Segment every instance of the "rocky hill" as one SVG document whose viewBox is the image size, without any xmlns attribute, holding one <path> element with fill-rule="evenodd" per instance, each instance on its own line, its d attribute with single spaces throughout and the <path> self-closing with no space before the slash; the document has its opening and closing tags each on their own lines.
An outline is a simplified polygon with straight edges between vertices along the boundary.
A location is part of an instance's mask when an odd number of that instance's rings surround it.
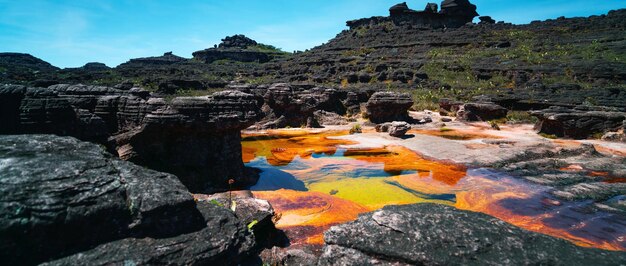
<svg viewBox="0 0 626 266">
<path fill-rule="evenodd" d="M 113 69 L 86 67 L 61 70 L 31 56 L 5 53 L 0 56 L 0 80 L 4 83 L 26 84 L 36 86 L 47 86 L 57 83 L 79 83 L 101 85 L 113 85 L 126 81 L 153 91 L 171 94 L 200 94 L 209 89 L 220 89 L 233 82 L 254 84 L 280 82 L 345 88 L 396 89 L 411 92 L 418 108 L 435 108 L 439 98 L 469 99 L 476 95 L 484 94 L 499 95 L 500 100 L 530 103 L 544 100 L 561 105 L 581 104 L 626 107 L 626 9 L 612 11 L 605 15 L 582 18 L 560 18 L 520 25 L 494 21 L 490 17 L 482 16 L 478 25 L 471 22 L 477 14 L 476 7 L 467 1 L 448 0 L 441 3 L 441 9 L 435 4 L 428 4 L 423 11 L 412 10 L 406 3 L 391 6 L 388 17 L 375 17 L 347 21 L 348 28 L 327 43 L 307 51 L 291 54 L 283 52 L 270 45 L 260 44 L 242 35 L 227 37 L 215 47 L 195 52 L 191 60 L 168 53 L 158 57 L 133 59 Z"/>
</svg>

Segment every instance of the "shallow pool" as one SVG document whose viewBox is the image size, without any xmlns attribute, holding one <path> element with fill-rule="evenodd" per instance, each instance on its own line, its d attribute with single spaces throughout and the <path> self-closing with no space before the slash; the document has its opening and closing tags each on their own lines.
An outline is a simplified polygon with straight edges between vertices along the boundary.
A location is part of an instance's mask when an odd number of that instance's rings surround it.
<svg viewBox="0 0 626 266">
<path fill-rule="evenodd" d="M 357 144 L 348 140 L 333 139 L 333 136 L 346 135 L 346 132 L 309 133 L 305 131 L 276 131 L 266 134 L 254 134 L 242 135 L 243 159 L 247 166 L 258 168 L 262 171 L 259 181 L 252 189 L 256 197 L 270 201 L 281 218 L 276 225 L 290 237 L 291 245 L 308 244 L 318 245 L 323 243 L 322 232 L 333 225 L 353 220 L 361 213 L 371 211 L 387 205 L 432 202 L 454 206 L 460 209 L 482 212 L 523 228 L 566 239 L 580 245 L 615 250 L 626 250 L 626 220 L 623 216 L 592 209 L 592 202 L 570 202 L 558 200 L 549 194 L 550 188 L 538 185 L 500 173 L 491 169 L 468 169 L 463 166 L 424 158 L 417 153 L 400 146 L 363 149 L 345 149 L 342 145 Z"/>
</svg>

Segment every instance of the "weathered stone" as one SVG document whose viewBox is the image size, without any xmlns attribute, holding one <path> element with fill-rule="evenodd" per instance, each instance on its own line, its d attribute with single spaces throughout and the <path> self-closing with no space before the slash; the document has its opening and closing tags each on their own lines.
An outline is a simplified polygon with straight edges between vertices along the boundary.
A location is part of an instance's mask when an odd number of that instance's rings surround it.
<svg viewBox="0 0 626 266">
<path fill-rule="evenodd" d="M 560 137 L 564 137 L 578 139 L 588 138 L 597 133 L 605 133 L 609 131 L 616 131 L 623 126 L 623 123 L 626 118 L 626 113 L 620 112 L 601 110 L 594 110 L 587 108 L 580 108 L 574 109 L 559 107 L 554 107 L 544 110 L 531 112 L 532 115 L 540 119 L 535 126 L 539 133 L 551 134 Z"/>
<path fill-rule="evenodd" d="M 372 123 L 381 123 L 395 121 L 406 121 L 410 120 L 408 113 L 408 109 L 413 105 L 413 101 L 409 95 L 405 93 L 383 92 L 377 92 L 370 97 L 366 105 L 366 116 Z"/>
<path fill-rule="evenodd" d="M 397 137 L 401 137 L 405 136 L 406 132 L 411 129 L 411 127 L 407 122 L 399 121 L 393 121 L 395 122 L 390 122 L 376 125 L 375 130 L 378 132 L 388 132 L 390 136 Z"/>
<path fill-rule="evenodd" d="M 175 176 L 146 169 L 113 157 L 97 145 L 80 141 L 74 138 L 48 135 L 0 135 L 0 218 L 0 257 L 5 264 L 35 264 L 81 252 L 51 264 L 74 264 L 87 261 L 96 264 L 116 263 L 128 258 L 137 260 L 137 264 L 146 264 L 151 261 L 172 262 L 178 261 L 190 264 L 207 260 L 222 263 L 237 259 L 238 255 L 246 257 L 253 248 L 253 242 L 240 222 L 225 210 L 201 207 L 199 212 L 191 195 Z"/>
<path fill-rule="evenodd" d="M 626 260 L 626 253 L 584 248 L 576 246 L 564 240 L 555 238 L 521 229 L 484 214 L 458 210 L 449 206 L 428 203 L 412 205 L 391 206 L 360 216 L 356 221 L 332 227 L 324 234 L 326 244 L 319 265 L 360 265 L 369 264 L 392 265 L 457 265 L 478 263 L 482 265 L 523 264 L 560 264 L 575 265 L 598 264 L 606 265 L 619 264 Z"/>
<path fill-rule="evenodd" d="M 508 110 L 501 106 L 494 103 L 486 102 L 479 102 L 475 103 L 468 103 L 461 106 L 457 113 L 457 119 L 463 121 L 487 121 L 495 119 L 505 118 L 507 114 Z"/>
</svg>

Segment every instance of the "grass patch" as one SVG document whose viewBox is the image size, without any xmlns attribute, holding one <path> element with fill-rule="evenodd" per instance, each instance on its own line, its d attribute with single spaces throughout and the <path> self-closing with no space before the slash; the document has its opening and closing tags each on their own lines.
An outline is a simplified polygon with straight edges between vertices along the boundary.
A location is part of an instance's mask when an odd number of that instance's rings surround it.
<svg viewBox="0 0 626 266">
<path fill-rule="evenodd" d="M 538 122 L 538 118 L 534 116 L 530 115 L 530 113 L 526 111 L 508 111 L 506 118 L 506 122 L 511 123 L 534 123 Z"/>
</svg>

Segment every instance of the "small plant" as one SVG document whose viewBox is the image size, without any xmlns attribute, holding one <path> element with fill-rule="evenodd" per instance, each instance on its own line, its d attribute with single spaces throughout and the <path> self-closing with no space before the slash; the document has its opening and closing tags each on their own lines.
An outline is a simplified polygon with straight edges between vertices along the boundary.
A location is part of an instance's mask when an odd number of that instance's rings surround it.
<svg viewBox="0 0 626 266">
<path fill-rule="evenodd" d="M 209 201 L 209 203 L 215 205 L 215 206 L 224 207 L 224 205 L 215 199 L 213 199 Z"/>
<path fill-rule="evenodd" d="M 497 121 L 496 120 L 492 120 L 488 122 L 492 129 L 497 130 L 498 130 L 499 132 L 500 128 Z"/>
<path fill-rule="evenodd" d="M 231 178 L 231 179 L 228 180 L 229 190 L 229 201 L 230 205 L 229 208 L 234 212 L 236 208 L 236 201 L 235 203 L 232 199 L 232 185 L 234 184 L 235 180 Z"/>
<path fill-rule="evenodd" d="M 257 224 L 258 224 L 258 220 L 254 220 L 252 221 L 247 225 L 247 229 L 251 232 L 252 232 L 252 228 Z"/>
<path fill-rule="evenodd" d="M 351 134 L 362 133 L 362 128 L 360 124 L 354 124 L 350 130 L 349 133 Z"/>
</svg>

